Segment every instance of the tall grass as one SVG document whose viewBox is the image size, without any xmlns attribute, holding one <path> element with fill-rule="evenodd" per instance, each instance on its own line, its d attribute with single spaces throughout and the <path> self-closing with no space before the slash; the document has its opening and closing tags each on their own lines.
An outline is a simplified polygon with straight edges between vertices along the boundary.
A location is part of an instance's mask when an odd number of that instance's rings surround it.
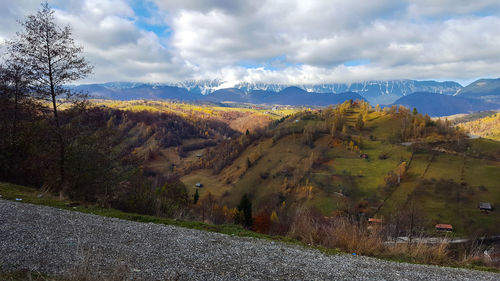
<svg viewBox="0 0 500 281">
<path fill-rule="evenodd" d="M 314 245 L 318 245 L 330 248 L 338 248 L 347 252 L 363 255 L 391 258 L 408 261 L 431 264 L 452 264 L 453 262 L 448 244 L 443 242 L 439 244 L 426 244 L 422 242 L 394 243 L 389 243 L 385 242 L 386 232 L 382 226 L 375 225 L 371 226 L 364 223 L 350 221 L 347 217 L 338 217 L 328 218 L 313 210 L 305 208 L 299 208 L 296 212 L 288 234 L 288 236 L 306 243 Z M 477 257 L 479 252 L 477 250 L 473 256 Z"/>
</svg>

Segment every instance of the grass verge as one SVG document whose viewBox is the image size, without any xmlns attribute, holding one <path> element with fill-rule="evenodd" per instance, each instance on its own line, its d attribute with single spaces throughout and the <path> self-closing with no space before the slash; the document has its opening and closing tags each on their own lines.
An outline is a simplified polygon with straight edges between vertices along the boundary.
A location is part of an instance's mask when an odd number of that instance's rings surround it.
<svg viewBox="0 0 500 281">
<path fill-rule="evenodd" d="M 331 249 L 320 247 L 314 247 L 288 237 L 267 235 L 255 232 L 244 228 L 238 225 L 214 225 L 196 221 L 186 221 L 160 217 L 124 212 L 119 210 L 108 208 L 104 208 L 93 205 L 80 205 L 74 206 L 74 203 L 66 200 L 61 200 L 57 197 L 49 194 L 45 194 L 41 195 L 40 191 L 34 188 L 6 183 L 0 182 L 0 191 L 1 199 L 46 206 L 54 207 L 60 209 L 68 210 L 108 217 L 138 222 L 162 224 L 220 233 L 230 235 L 244 237 L 250 237 L 275 241 L 304 246 L 317 249 L 326 254 L 337 254 L 342 252 L 337 249 Z"/>
<path fill-rule="evenodd" d="M 117 218 L 125 220 L 148 223 L 152 223 L 170 225 L 225 234 L 230 235 L 244 237 L 251 237 L 273 241 L 277 241 L 292 245 L 297 245 L 317 250 L 328 255 L 333 255 L 343 253 L 341 250 L 329 248 L 321 246 L 313 246 L 289 237 L 267 235 L 251 231 L 238 225 L 213 225 L 195 221 L 185 221 L 159 217 L 124 212 L 116 209 L 103 208 L 93 205 L 82 205 L 74 206 L 74 202 L 59 199 L 59 198 L 50 194 L 41 194 L 39 190 L 29 187 L 0 182 L 0 191 L 1 199 L 16 201 L 20 202 L 53 207 L 60 209 L 68 210 L 108 217 Z M 27 276 L 31 276 L 31 280 L 54 280 L 53 278 L 47 279 L 44 274 L 23 271 L 13 272 L 14 273 L 4 272 L 0 269 L 0 280 L 27 280 Z M 385 260 L 408 263 L 419 264 L 424 264 L 410 256 L 405 255 L 396 257 L 377 257 Z M 500 269 L 481 266 L 447 264 L 445 266 L 471 269 L 485 271 L 500 273 Z"/>
</svg>

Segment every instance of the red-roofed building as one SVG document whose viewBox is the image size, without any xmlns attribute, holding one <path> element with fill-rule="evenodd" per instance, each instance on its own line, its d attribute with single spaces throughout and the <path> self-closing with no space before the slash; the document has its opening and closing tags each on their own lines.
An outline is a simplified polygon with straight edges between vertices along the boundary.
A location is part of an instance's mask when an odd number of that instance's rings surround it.
<svg viewBox="0 0 500 281">
<path fill-rule="evenodd" d="M 449 232 L 453 231 L 453 226 L 450 224 L 436 224 L 435 227 L 436 230 L 439 231 L 449 231 Z"/>
<path fill-rule="evenodd" d="M 373 218 L 369 218 L 368 221 L 370 224 L 381 224 L 383 222 L 382 219 Z"/>
</svg>

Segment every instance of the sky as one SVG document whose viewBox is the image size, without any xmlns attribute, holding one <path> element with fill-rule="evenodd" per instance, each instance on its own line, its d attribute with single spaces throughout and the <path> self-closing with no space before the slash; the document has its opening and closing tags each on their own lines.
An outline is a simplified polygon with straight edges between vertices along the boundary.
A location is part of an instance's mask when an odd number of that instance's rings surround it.
<svg viewBox="0 0 500 281">
<path fill-rule="evenodd" d="M 346 83 L 373 80 L 412 79 L 421 80 L 456 81 L 464 85 L 480 78 L 500 78 L 500 0 L 423 0 L 417 1 L 395 0 L 332 0 L 326 1 L 276 0 L 50 0 L 48 4 L 55 10 L 56 21 L 62 26 L 69 25 L 78 44 L 84 47 L 84 55 L 94 66 L 94 73 L 81 83 L 93 83 L 120 81 L 164 83 L 188 80 L 221 79 L 229 85 L 239 82 L 253 82 L 291 84 Z M 0 0 L 0 42 L 12 38 L 21 28 L 18 21 L 40 9 L 40 0 Z"/>
</svg>

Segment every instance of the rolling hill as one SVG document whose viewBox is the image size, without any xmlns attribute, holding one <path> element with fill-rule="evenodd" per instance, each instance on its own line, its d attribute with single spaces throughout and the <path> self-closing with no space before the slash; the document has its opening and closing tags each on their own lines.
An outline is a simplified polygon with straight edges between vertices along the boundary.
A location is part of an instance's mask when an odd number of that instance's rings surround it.
<svg viewBox="0 0 500 281">
<path fill-rule="evenodd" d="M 291 208 L 306 206 L 317 208 L 325 217 L 345 214 L 381 217 L 387 220 L 411 205 L 417 206 L 427 233 L 433 233 L 433 226 L 437 223 L 452 223 L 458 235 L 470 234 L 479 230 L 484 233 L 497 234 L 500 217 L 481 213 L 477 208 L 478 203 L 485 201 L 500 207 L 500 193 L 497 176 L 500 171 L 500 143 L 481 139 L 467 140 L 453 135 L 452 131 L 443 134 L 443 124 L 430 121 L 426 127 L 428 136 L 413 140 L 416 144 L 409 147 L 401 144 L 402 115 L 395 113 L 372 112 L 367 115 L 363 130 L 356 129 L 356 123 L 359 109 L 353 108 L 347 111 L 345 133 L 336 132 L 334 138 L 326 128 L 328 123 L 324 111 L 303 112 L 296 114 L 276 124 L 271 131 L 262 135 L 241 136 L 235 143 L 250 143 L 237 156 L 221 169 L 204 168 L 189 171 L 180 178 L 193 194 L 197 189 L 202 197 L 209 193 L 219 198 L 223 204 L 234 207 L 244 193 L 249 195 L 256 211 L 284 201 Z M 202 163 L 210 163 L 210 157 L 223 155 L 212 147 L 198 153 L 204 154 Z M 387 180 L 404 170 L 400 184 L 390 187 Z M 196 188 L 195 183 L 202 183 L 204 188 Z"/>
<path fill-rule="evenodd" d="M 413 113 L 409 109 L 390 107 L 373 109 L 363 100 L 347 101 L 334 107 L 292 110 L 287 107 L 270 107 L 241 108 L 147 100 L 135 101 L 120 101 L 106 100 L 82 114 L 83 118 L 70 109 L 63 111 L 71 122 L 67 128 L 89 128 L 71 143 L 71 179 L 77 179 L 69 198 L 80 202 L 99 202 L 103 197 L 113 208 L 138 214 L 183 218 L 217 224 L 241 224 L 249 213 L 250 223 L 245 225 L 258 232 L 283 235 L 309 243 L 335 248 L 340 247 L 359 254 L 388 254 L 393 257 L 407 252 L 396 252 L 384 242 L 387 237 L 420 235 L 445 236 L 433 229 L 436 223 L 452 224 L 455 230 L 453 236 L 498 235 L 500 195 L 498 176 L 500 169 L 500 143 L 491 140 L 470 139 L 444 121 Z M 304 93 L 298 87 L 282 90 L 284 96 L 324 95 L 316 93 Z M 103 188 L 102 182 L 121 171 L 127 174 L 109 185 L 113 189 Z M 488 202 L 495 206 L 492 213 L 478 211 L 479 202 Z M 368 218 L 380 218 L 384 223 L 379 230 L 368 223 Z M 220 95 L 249 98 L 235 90 Z M 39 147 L 45 140 L 45 133 L 35 139 Z M 25 163 L 36 162 L 38 158 L 33 157 L 23 161 L 23 176 Z M 114 151 L 122 158 L 107 160 Z M 32 165 L 34 173 L 39 171 L 39 165 Z M 363 244 L 366 239 L 375 239 L 369 244 Z M 103 149 L 96 152 L 88 147 Z M 79 146 L 83 140 L 90 143 Z M 30 134 L 28 141 L 34 142 Z"/>
</svg>

